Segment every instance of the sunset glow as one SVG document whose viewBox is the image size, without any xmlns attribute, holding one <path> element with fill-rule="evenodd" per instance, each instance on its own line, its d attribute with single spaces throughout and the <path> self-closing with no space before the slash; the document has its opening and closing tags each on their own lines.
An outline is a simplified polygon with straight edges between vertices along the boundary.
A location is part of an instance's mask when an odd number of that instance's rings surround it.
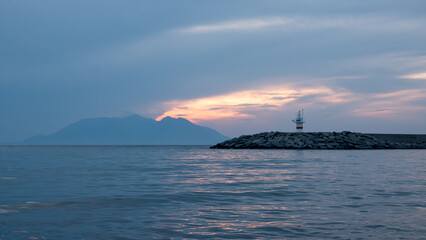
<svg viewBox="0 0 426 240">
<path fill-rule="evenodd" d="M 334 104 L 346 102 L 350 100 L 352 94 L 343 90 L 336 90 L 326 87 L 306 87 L 277 86 L 256 90 L 246 90 L 234 92 L 228 94 L 195 99 L 183 101 L 175 101 L 164 103 L 171 108 L 155 120 L 160 120 L 166 116 L 177 117 L 183 117 L 194 122 L 205 120 L 228 118 L 254 118 L 252 112 L 266 110 L 276 110 L 291 102 L 308 97 L 315 99 L 315 103 L 323 103 Z"/>
<path fill-rule="evenodd" d="M 299 87 L 292 85 L 282 85 L 262 89 L 237 91 L 222 95 L 179 101 L 173 101 L 164 103 L 167 110 L 160 116 L 155 119 L 160 120 L 167 116 L 176 118 L 182 117 L 194 122 L 224 119 L 255 119 L 257 113 L 264 111 L 281 111 L 290 106 L 290 102 L 312 109 L 323 109 L 334 105 L 350 103 L 352 106 L 347 108 L 348 114 L 360 117 L 374 117 L 394 119 L 400 119 L 410 115 L 417 111 L 426 111 L 426 107 L 417 105 L 416 102 L 422 102 L 426 97 L 426 89 L 410 89 L 384 93 L 369 94 L 352 92 L 346 89 L 322 86 L 314 87 Z"/>
</svg>

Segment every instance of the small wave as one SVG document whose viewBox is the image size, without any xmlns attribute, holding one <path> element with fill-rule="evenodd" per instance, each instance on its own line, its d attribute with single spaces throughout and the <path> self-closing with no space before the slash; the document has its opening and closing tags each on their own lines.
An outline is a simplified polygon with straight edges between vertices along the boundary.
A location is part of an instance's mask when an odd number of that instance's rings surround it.
<svg viewBox="0 0 426 240">
<path fill-rule="evenodd" d="M 367 225 L 363 227 L 368 228 L 375 229 L 378 228 L 382 228 L 386 226 L 382 225 L 378 224 L 379 225 Z"/>
<path fill-rule="evenodd" d="M 31 233 L 29 231 L 23 230 L 15 230 L 17 231 L 12 231 L 12 233 Z"/>
<path fill-rule="evenodd" d="M 261 226 L 263 227 L 258 227 L 255 229 L 268 232 L 277 232 L 283 234 L 294 234 L 294 232 L 289 230 L 286 230 L 286 229 L 274 226 Z"/>
<path fill-rule="evenodd" d="M 347 223 L 343 222 L 319 222 L 317 223 L 306 223 L 306 225 L 320 225 L 318 226 L 325 225 L 343 225 Z"/>
<path fill-rule="evenodd" d="M 0 209 L 0 214 L 11 213 L 19 212 L 17 210 L 9 209 Z"/>
<path fill-rule="evenodd" d="M 408 196 L 416 194 L 417 193 L 412 192 L 408 192 L 398 191 L 393 193 L 395 194 L 393 195 L 398 196 Z"/>
<path fill-rule="evenodd" d="M 12 180 L 17 178 L 15 177 L 0 177 L 0 179 L 7 180 Z"/>
</svg>

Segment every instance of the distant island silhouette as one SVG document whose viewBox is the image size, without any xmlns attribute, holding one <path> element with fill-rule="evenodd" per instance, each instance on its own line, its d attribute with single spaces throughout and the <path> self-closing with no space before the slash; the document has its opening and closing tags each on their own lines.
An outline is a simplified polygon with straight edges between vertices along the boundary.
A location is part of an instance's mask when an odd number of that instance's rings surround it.
<svg viewBox="0 0 426 240">
<path fill-rule="evenodd" d="M 197 125 L 183 118 L 164 117 L 160 122 L 153 119 L 144 118 L 138 115 L 132 115 L 122 118 L 95 118 L 83 119 L 72 124 L 50 135 L 44 136 L 41 135 L 30 138 L 18 143 L 18 145 L 209 145 L 229 139 L 229 138 L 210 128 Z"/>
</svg>

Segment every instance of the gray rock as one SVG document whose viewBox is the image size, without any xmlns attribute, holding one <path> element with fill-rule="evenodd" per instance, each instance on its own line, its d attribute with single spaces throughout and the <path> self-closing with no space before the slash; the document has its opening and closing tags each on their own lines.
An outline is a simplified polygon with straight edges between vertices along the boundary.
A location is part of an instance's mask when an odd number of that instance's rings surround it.
<svg viewBox="0 0 426 240">
<path fill-rule="evenodd" d="M 366 134 L 354 133 L 347 131 L 339 133 L 335 132 L 303 133 L 268 132 L 251 135 L 246 135 L 219 143 L 210 148 L 260 148 L 303 149 L 418 149 L 426 149 L 426 142 L 413 143 L 397 142 L 391 142 L 382 140 Z"/>
</svg>

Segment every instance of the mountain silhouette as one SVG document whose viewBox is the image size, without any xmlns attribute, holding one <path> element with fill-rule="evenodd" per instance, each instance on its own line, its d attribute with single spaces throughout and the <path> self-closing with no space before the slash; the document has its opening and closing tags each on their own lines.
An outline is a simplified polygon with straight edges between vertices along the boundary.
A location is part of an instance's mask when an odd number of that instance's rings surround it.
<svg viewBox="0 0 426 240">
<path fill-rule="evenodd" d="M 183 118 L 179 118 L 165 117 L 160 121 L 144 118 L 138 115 L 133 115 L 123 118 L 93 118 L 80 120 L 48 136 L 36 136 L 23 141 L 18 144 L 29 145 L 209 145 L 226 140 L 227 137 L 210 128 L 196 125 L 189 121 Z"/>
</svg>

